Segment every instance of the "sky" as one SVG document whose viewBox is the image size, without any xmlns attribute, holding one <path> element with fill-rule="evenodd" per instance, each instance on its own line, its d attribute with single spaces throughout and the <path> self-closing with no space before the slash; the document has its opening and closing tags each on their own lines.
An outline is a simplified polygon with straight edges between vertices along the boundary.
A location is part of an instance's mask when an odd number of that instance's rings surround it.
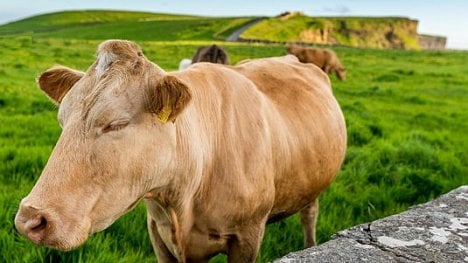
<svg viewBox="0 0 468 263">
<path fill-rule="evenodd" d="M 448 38 L 447 47 L 453 49 L 463 49 L 468 50 L 468 0 L 331 0 L 233 0 L 229 1 L 199 0 L 47 0 L 3 0 L 0 4 L 0 24 L 39 14 L 65 10 L 102 9 L 143 11 L 166 13 L 217 16 L 245 16 L 249 15 L 264 16 L 274 16 L 286 11 L 300 11 L 310 16 L 399 16 L 408 17 L 419 21 L 418 32 L 423 34 L 442 35 Z"/>
</svg>

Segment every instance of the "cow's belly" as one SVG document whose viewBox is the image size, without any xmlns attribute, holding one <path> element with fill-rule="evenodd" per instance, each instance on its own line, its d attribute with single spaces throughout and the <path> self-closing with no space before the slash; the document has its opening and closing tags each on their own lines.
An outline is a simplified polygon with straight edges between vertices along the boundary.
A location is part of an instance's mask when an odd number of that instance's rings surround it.
<svg viewBox="0 0 468 263">
<path fill-rule="evenodd" d="M 308 188 L 303 185 L 299 186 L 291 186 L 288 183 L 287 186 L 279 186 L 276 193 L 276 197 L 274 205 L 269 215 L 268 219 L 268 223 L 272 223 L 278 221 L 287 217 L 299 211 L 304 208 L 308 205 L 312 203 L 319 195 L 321 191 L 316 190 L 310 187 Z M 290 190 L 293 189 L 294 193 Z M 296 187 L 294 188 L 288 188 L 290 187 Z"/>
<path fill-rule="evenodd" d="M 274 204 L 269 216 L 269 222 L 274 222 L 289 216 L 301 210 L 313 202 L 329 186 L 336 176 L 341 164 L 342 154 L 315 154 L 320 151 L 312 151 L 305 156 L 303 153 L 301 162 L 293 162 L 290 166 L 280 170 L 280 174 L 276 174 L 275 185 L 275 199 Z M 300 159 L 298 154 L 293 160 Z"/>
</svg>

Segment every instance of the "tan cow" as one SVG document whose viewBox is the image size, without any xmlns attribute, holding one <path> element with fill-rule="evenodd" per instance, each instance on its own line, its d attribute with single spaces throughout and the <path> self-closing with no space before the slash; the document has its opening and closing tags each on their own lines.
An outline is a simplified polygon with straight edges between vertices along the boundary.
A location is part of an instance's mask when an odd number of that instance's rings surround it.
<svg viewBox="0 0 468 263">
<path fill-rule="evenodd" d="M 329 49 L 325 49 L 312 47 L 292 46 L 288 46 L 286 49 L 288 53 L 294 55 L 303 63 L 312 63 L 316 65 L 322 69 L 325 73 L 329 74 L 335 72 L 337 77 L 341 80 L 346 80 L 346 70 L 342 65 L 336 54 L 333 50 Z"/>
<path fill-rule="evenodd" d="M 39 179 L 29 195 L 22 200 L 15 221 L 17 229 L 34 243 L 63 250 L 70 250 L 84 243 L 90 234 L 103 230 L 143 199 L 148 207 L 148 230 L 159 262 L 174 262 L 205 261 L 218 253 L 226 253 L 230 262 L 254 262 L 258 252 L 266 223 L 281 219 L 300 211 L 304 225 L 306 245 L 313 246 L 319 196 L 332 181 L 340 168 L 345 153 L 346 139 L 345 124 L 342 113 L 332 93 L 328 77 L 317 66 L 299 63 L 293 56 L 252 60 L 236 67 L 199 63 L 183 71 L 167 73 L 147 59 L 136 44 L 127 41 L 111 40 L 102 43 L 98 49 L 96 61 L 85 73 L 63 67 L 49 69 L 38 78 L 39 85 L 59 106 L 58 118 L 62 129 L 62 133 Z"/>
</svg>

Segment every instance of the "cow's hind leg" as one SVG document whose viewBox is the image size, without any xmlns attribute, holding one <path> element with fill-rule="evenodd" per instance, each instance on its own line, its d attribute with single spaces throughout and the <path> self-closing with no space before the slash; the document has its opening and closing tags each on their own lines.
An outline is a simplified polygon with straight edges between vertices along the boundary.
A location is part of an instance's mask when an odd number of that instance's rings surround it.
<svg viewBox="0 0 468 263">
<path fill-rule="evenodd" d="M 303 225 L 304 235 L 304 245 L 307 249 L 307 247 L 315 246 L 316 244 L 316 238 L 315 234 L 316 230 L 316 224 L 318 216 L 319 208 L 318 196 L 314 201 L 300 211 L 301 221 L 302 227 Z"/>
</svg>

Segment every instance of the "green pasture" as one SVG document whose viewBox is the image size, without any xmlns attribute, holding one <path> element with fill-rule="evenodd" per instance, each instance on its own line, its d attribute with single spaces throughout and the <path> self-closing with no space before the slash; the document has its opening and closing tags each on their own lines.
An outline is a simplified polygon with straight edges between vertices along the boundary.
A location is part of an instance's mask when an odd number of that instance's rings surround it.
<svg viewBox="0 0 468 263">
<path fill-rule="evenodd" d="M 341 82 L 331 75 L 333 90 L 341 105 L 347 121 L 349 142 L 344 166 L 336 180 L 321 198 L 317 235 L 320 242 L 325 242 L 336 232 L 345 228 L 403 211 L 412 205 L 425 202 L 462 184 L 468 184 L 468 52 L 446 51 L 442 52 L 385 50 L 336 47 L 336 51 L 348 72 L 347 81 Z M 127 24 L 116 21 L 124 18 L 106 18 L 108 22 L 77 19 L 61 23 L 58 18 L 37 17 L 11 25 L 0 26 L 0 238 L 0 254 L 3 262 L 154 262 L 155 258 L 146 229 L 146 213 L 143 205 L 119 219 L 110 228 L 93 236 L 79 249 L 69 252 L 61 252 L 35 246 L 19 235 L 14 228 L 13 220 L 20 200 L 30 191 L 47 160 L 60 133 L 60 128 L 56 119 L 56 108 L 36 86 L 35 79 L 41 72 L 58 63 L 85 71 L 93 61 L 96 48 L 101 41 L 108 38 L 124 38 L 133 40 L 140 44 L 147 57 L 168 71 L 177 69 L 180 59 L 191 57 L 198 46 L 213 43 L 213 34 L 224 35 L 247 22 L 249 18 L 233 19 L 145 14 L 146 19 L 128 18 L 127 22 L 142 25 L 150 24 L 156 33 L 118 29 Z M 302 235 L 298 217 L 294 216 L 286 220 L 268 226 L 257 262 L 270 261 L 302 247 Z M 284 46 L 216 42 L 228 50 L 233 64 L 243 59 L 285 55 Z M 219 256 L 212 262 L 225 262 L 224 256 Z M 197 32 L 185 31 L 184 23 Z"/>
<path fill-rule="evenodd" d="M 0 35 L 14 36 L 15 35 L 30 35 L 39 38 L 82 39 L 94 39 L 98 40 L 115 38 L 119 39 L 171 41 L 178 40 L 198 40 L 211 41 L 215 37 L 219 38 L 228 36 L 235 29 L 255 19 L 250 17 L 221 18 L 160 14 L 137 12 L 115 11 L 69 11 L 37 16 L 14 22 L 0 27 Z"/>
</svg>

